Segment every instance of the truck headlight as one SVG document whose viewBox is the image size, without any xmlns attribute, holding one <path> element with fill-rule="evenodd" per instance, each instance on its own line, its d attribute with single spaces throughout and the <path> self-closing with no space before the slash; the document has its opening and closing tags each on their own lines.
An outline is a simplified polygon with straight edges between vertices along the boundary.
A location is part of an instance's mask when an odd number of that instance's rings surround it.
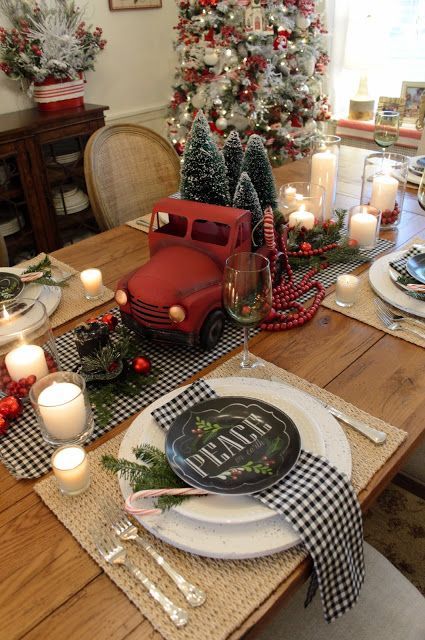
<svg viewBox="0 0 425 640">
<path fill-rule="evenodd" d="M 116 293 L 115 291 L 115 300 L 119 306 L 124 306 L 127 304 L 128 298 L 127 294 L 124 290 L 120 289 L 117 289 Z"/>
<path fill-rule="evenodd" d="M 176 323 L 180 323 L 185 319 L 186 315 L 186 311 L 182 306 L 178 305 L 174 305 L 169 308 L 169 317 L 172 322 Z"/>
</svg>

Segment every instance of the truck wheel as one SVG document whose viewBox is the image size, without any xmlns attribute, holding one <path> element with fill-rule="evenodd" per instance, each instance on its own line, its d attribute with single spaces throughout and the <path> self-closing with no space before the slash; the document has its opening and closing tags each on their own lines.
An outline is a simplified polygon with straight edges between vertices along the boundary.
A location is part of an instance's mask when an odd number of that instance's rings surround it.
<svg viewBox="0 0 425 640">
<path fill-rule="evenodd" d="M 222 310 L 217 309 L 209 314 L 204 322 L 200 332 L 200 345 L 202 349 L 209 350 L 216 346 L 222 335 L 224 327 L 225 316 Z"/>
</svg>

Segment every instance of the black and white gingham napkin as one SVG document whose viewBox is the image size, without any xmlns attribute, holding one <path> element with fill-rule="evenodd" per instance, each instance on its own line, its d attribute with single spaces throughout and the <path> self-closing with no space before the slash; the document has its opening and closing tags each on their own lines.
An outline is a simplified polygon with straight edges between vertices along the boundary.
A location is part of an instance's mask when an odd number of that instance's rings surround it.
<svg viewBox="0 0 425 640">
<path fill-rule="evenodd" d="M 416 255 L 423 254 L 424 252 L 424 247 L 420 248 L 416 246 L 413 246 L 399 258 L 390 262 L 389 265 L 398 273 L 402 276 L 411 276 L 408 272 L 406 267 L 408 259 Z"/>
<path fill-rule="evenodd" d="M 364 579 L 363 530 L 361 511 L 355 492 L 348 479 L 324 458 L 302 450 L 297 463 L 290 473 L 273 486 L 252 496 L 283 516 L 299 535 L 314 563 L 314 569 L 307 596 L 305 607 L 311 602 L 319 585 L 325 620 L 330 622 L 349 610 L 357 600 Z M 152 412 L 153 418 L 167 431 L 178 415 L 198 402 L 218 395 L 204 380 L 200 379 L 169 402 Z"/>
</svg>

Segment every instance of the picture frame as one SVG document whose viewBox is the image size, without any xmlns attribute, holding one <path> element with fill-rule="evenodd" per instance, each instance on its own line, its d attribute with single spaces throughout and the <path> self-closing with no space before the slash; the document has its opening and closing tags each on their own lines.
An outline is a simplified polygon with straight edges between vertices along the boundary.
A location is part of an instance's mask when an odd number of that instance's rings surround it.
<svg viewBox="0 0 425 640">
<path fill-rule="evenodd" d="M 378 100 L 377 111 L 397 111 L 400 115 L 400 126 L 404 118 L 404 97 L 394 97 L 381 96 Z"/>
<path fill-rule="evenodd" d="M 135 10 L 149 9 L 158 8 L 162 8 L 162 0 L 109 0 L 109 7 L 110 11 Z"/>
<path fill-rule="evenodd" d="M 425 91 L 425 82 L 404 81 L 402 84 L 401 95 L 405 102 L 405 115 L 404 119 L 406 123 L 414 124 L 418 121 L 421 98 Z"/>
</svg>

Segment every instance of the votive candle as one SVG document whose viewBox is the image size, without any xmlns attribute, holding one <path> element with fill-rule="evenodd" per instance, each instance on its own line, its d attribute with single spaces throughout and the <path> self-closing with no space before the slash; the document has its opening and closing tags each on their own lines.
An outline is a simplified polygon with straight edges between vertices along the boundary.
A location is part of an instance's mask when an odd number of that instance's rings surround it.
<svg viewBox="0 0 425 640">
<path fill-rule="evenodd" d="M 26 345 L 26 344 L 15 348 L 6 355 L 5 360 L 5 364 L 11 379 L 15 381 L 25 378 L 31 375 L 35 375 L 37 380 L 41 379 L 49 373 L 44 351 L 39 345 Z"/>
<path fill-rule="evenodd" d="M 77 445 L 71 445 L 58 448 L 53 454 L 51 461 L 53 471 L 58 483 L 60 490 L 64 495 L 73 496 L 80 494 L 87 489 L 90 483 L 90 473 L 88 459 L 86 453 L 83 448 Z"/>
<path fill-rule="evenodd" d="M 351 307 L 356 301 L 358 294 L 360 281 L 358 277 L 350 274 L 345 274 L 338 276 L 336 283 L 335 301 L 337 305 L 344 307 Z"/>
<path fill-rule="evenodd" d="M 38 404 L 40 413 L 46 429 L 52 437 L 64 440 L 75 438 L 84 431 L 87 416 L 86 413 L 84 394 L 78 385 L 68 382 L 55 382 L 43 390 L 38 397 Z"/>
<path fill-rule="evenodd" d="M 102 278 L 102 274 L 100 270 L 95 268 L 90 268 L 81 272 L 80 277 L 84 287 L 87 298 L 91 299 L 99 297 L 102 295 L 103 287 Z"/>
<path fill-rule="evenodd" d="M 303 227 L 308 230 L 312 229 L 314 225 L 315 219 L 313 213 L 307 211 L 306 212 L 302 206 L 298 211 L 295 211 L 290 214 L 288 223 L 290 228 L 298 226 Z"/>
</svg>

